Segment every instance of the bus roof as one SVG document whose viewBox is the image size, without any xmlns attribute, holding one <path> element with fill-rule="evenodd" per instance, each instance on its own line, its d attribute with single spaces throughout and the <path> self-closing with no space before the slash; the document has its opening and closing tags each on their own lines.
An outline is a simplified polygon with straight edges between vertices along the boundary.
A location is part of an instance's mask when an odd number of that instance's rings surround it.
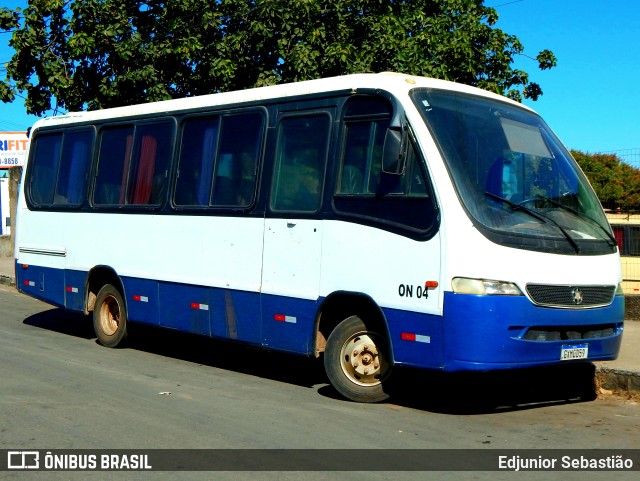
<svg viewBox="0 0 640 481">
<path fill-rule="evenodd" d="M 90 111 L 71 112 L 63 115 L 40 119 L 34 125 L 34 130 L 41 127 L 97 121 L 116 118 L 123 118 L 167 113 L 220 106 L 281 99 L 306 95 L 345 91 L 356 92 L 360 89 L 382 89 L 398 95 L 404 94 L 415 87 L 437 88 L 483 96 L 525 107 L 503 96 L 463 84 L 426 77 L 414 76 L 391 72 L 376 73 L 352 74 L 348 75 L 269 86 L 198 96 Z"/>
</svg>

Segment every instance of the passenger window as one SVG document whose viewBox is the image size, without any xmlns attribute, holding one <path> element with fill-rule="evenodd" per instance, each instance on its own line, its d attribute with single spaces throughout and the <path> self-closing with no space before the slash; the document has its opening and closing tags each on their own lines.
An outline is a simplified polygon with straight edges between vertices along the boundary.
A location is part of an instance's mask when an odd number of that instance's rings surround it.
<svg viewBox="0 0 640 481">
<path fill-rule="evenodd" d="M 172 140 L 173 124 L 169 122 L 142 125 L 136 128 L 135 136 L 134 151 L 129 175 L 127 193 L 127 204 L 136 205 L 159 205 L 163 201 L 167 183 L 169 162 L 172 154 L 171 150 Z"/>
<path fill-rule="evenodd" d="M 262 116 L 256 112 L 237 115 L 223 116 L 222 122 L 220 148 L 216 170 L 213 199 L 212 204 L 216 206 L 227 206 L 248 207 L 253 201 L 255 189 L 258 162 L 262 140 L 263 121 Z"/>
<path fill-rule="evenodd" d="M 81 205 L 84 201 L 84 187 L 91 157 L 93 136 L 93 130 L 83 130 L 64 133 L 47 134 L 37 137 L 34 141 L 34 156 L 32 162 L 32 173 L 30 174 L 29 189 L 30 199 L 34 204 L 61 207 L 71 207 Z"/>
<path fill-rule="evenodd" d="M 35 153 L 33 158 L 30 179 L 30 197 L 32 202 L 37 205 L 52 205 L 60 160 L 60 154 L 62 143 L 62 134 L 54 134 L 52 135 L 42 135 L 37 137 L 34 143 Z"/>
<path fill-rule="evenodd" d="M 187 120 L 184 124 L 182 132 L 181 150 L 178 169 L 178 176 L 174 198 L 174 203 L 179 206 L 209 206 L 212 187 L 213 173 L 217 148 L 219 117 L 209 117 L 207 118 L 195 118 Z"/>
<path fill-rule="evenodd" d="M 70 132 L 64 135 L 61 161 L 54 199 L 54 204 L 59 205 L 78 206 L 84 202 L 85 192 L 92 151 L 93 131 L 81 131 L 77 132 Z"/>
<path fill-rule="evenodd" d="M 271 210 L 278 211 L 316 212 L 320 206 L 322 195 L 322 186 L 327 155 L 330 124 L 330 116 L 316 114 L 311 116 L 294 116 L 285 118 L 279 123 L 274 178 L 271 193 Z"/>
<path fill-rule="evenodd" d="M 181 148 L 174 201 L 176 206 L 187 207 L 217 206 L 222 207 L 248 207 L 253 203 L 259 159 L 261 154 L 262 136 L 264 122 L 262 114 L 258 112 L 247 112 L 238 114 L 188 119 L 183 126 Z"/>
<path fill-rule="evenodd" d="M 100 137 L 100 148 L 97 174 L 94 187 L 93 200 L 94 205 L 123 205 L 125 198 L 125 189 L 133 140 L 134 126 L 124 126 L 126 127 L 107 128 L 102 131 Z"/>
<path fill-rule="evenodd" d="M 162 203 L 166 189 L 169 162 L 171 157 L 173 122 L 159 122 L 134 126 L 124 126 L 103 129 L 101 135 L 99 159 L 93 197 L 95 205 L 158 205 Z"/>
</svg>

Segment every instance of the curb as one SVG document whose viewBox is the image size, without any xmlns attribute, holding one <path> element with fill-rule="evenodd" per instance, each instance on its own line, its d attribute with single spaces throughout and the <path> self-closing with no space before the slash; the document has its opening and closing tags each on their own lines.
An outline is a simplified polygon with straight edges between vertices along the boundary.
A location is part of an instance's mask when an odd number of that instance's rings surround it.
<svg viewBox="0 0 640 481">
<path fill-rule="evenodd" d="M 595 378 L 598 393 L 607 394 L 615 394 L 630 398 L 640 398 L 640 373 L 626 370 L 596 366 Z"/>
<path fill-rule="evenodd" d="M 0 285 L 16 286 L 15 285 L 15 278 L 13 277 L 7 276 L 0 274 Z"/>
</svg>

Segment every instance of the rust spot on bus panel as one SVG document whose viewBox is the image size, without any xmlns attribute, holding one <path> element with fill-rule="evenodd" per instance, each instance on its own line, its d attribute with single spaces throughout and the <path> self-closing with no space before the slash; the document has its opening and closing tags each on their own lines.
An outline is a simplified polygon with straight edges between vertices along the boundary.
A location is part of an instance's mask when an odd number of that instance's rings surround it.
<svg viewBox="0 0 640 481">
<path fill-rule="evenodd" d="M 229 339 L 237 339 L 237 320 L 236 315 L 235 308 L 231 294 L 229 291 L 225 291 L 225 316 Z"/>
<path fill-rule="evenodd" d="M 85 314 L 87 314 L 92 311 L 94 310 L 96 298 L 97 298 L 96 294 L 92 291 L 90 291 L 88 297 L 87 302 L 87 306 L 85 310 Z"/>
</svg>

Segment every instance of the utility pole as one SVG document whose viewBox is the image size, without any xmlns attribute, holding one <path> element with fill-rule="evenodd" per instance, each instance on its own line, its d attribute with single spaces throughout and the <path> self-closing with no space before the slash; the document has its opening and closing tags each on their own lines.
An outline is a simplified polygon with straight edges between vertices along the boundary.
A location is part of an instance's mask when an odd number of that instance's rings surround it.
<svg viewBox="0 0 640 481">
<path fill-rule="evenodd" d="M 11 249 L 12 255 L 16 255 L 14 251 L 15 242 L 17 209 L 19 186 L 22 177 L 23 167 L 14 167 L 9 169 L 9 196 L 11 228 Z"/>
</svg>

